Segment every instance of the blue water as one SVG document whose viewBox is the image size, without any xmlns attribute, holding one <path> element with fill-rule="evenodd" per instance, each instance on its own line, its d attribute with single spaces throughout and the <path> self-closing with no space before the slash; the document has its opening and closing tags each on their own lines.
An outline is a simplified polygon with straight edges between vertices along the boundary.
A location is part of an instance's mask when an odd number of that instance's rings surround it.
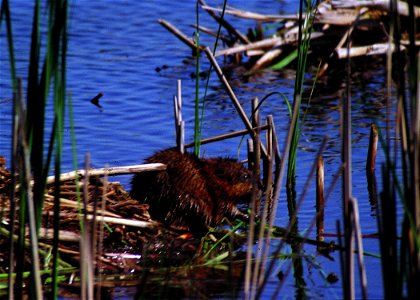
<svg viewBox="0 0 420 300">
<path fill-rule="evenodd" d="M 188 35 L 193 35 L 194 29 L 189 25 L 195 23 L 195 1 L 73 1 L 70 13 L 70 40 L 68 58 L 68 90 L 74 103 L 78 164 L 82 167 L 85 154 L 89 151 L 93 167 L 136 165 L 157 150 L 174 145 L 173 96 L 176 91 L 176 80 L 181 78 L 183 87 L 183 115 L 186 122 L 186 142 L 192 141 L 195 80 L 189 75 L 195 71 L 194 60 L 190 50 L 158 24 L 157 19 L 163 18 L 177 26 Z M 377 122 L 383 129 L 385 117 L 385 68 L 381 66 L 369 72 L 355 71 L 352 95 L 353 146 L 353 194 L 358 200 L 363 234 L 377 233 L 376 219 L 370 204 L 366 185 L 365 168 L 370 123 Z M 345 90 L 339 73 L 319 83 L 320 90 L 313 98 L 307 112 L 298 154 L 297 192 L 301 193 L 324 135 L 330 136 L 324 154 L 326 190 L 331 183 L 340 165 L 340 103 Z M 217 78 L 212 75 L 206 104 L 203 137 L 209 137 L 245 128 Z M 268 71 L 245 82 L 234 72 L 230 80 L 234 90 L 248 115 L 250 111 L 250 100 L 254 97 L 262 98 L 270 92 L 280 92 L 292 100 L 294 81 L 294 71 L 286 71 L 278 73 Z M 7 48 L 4 28 L 2 26 L 0 44 L 0 154 L 10 158 L 11 96 Z M 32 9 L 32 1 L 11 1 L 18 74 L 26 79 Z M 309 264 L 304 267 L 304 276 L 310 298 L 342 298 L 341 282 L 330 285 L 324 280 L 321 272 Z M 281 97 L 270 97 L 261 108 L 262 118 L 273 114 L 281 149 L 283 149 L 289 118 L 286 105 Z M 238 1 L 228 1 L 232 6 L 268 14 L 297 12 L 297 1 Z M 245 143 L 241 144 L 239 138 L 204 146 L 202 151 L 207 156 L 228 156 L 244 159 L 246 155 Z M 328 200 L 325 212 L 325 233 L 336 233 L 335 221 L 342 218 L 340 179 Z M 369 298 L 382 298 L 382 279 L 379 259 L 367 257 L 366 261 L 368 273 Z M 302 232 L 308 228 L 315 213 L 315 188 L 312 182 L 299 214 L 299 224 Z M 341 277 L 338 253 L 333 253 L 334 262 L 320 256 L 316 258 L 326 273 L 335 272 Z M 72 170 L 72 161 L 69 125 L 66 124 L 63 171 Z M 287 227 L 288 219 L 286 200 L 283 192 L 279 206 L 277 225 Z M 284 298 L 293 298 L 295 293 L 293 276 L 289 276 L 280 294 Z M 253 21 L 227 18 L 243 32 L 256 25 Z M 278 284 L 275 274 L 284 268 L 280 263 L 269 282 L 264 296 L 269 297 Z M 365 252 L 379 253 L 377 239 L 364 239 Z M 217 30 L 214 23 L 203 11 L 200 15 L 200 24 Z M 89 100 L 100 92 L 105 94 L 100 100 L 101 108 L 94 106 Z M 213 39 L 201 33 L 201 43 L 213 46 Z M 129 176 L 114 178 L 129 188 Z M 306 254 L 316 254 L 313 247 L 305 246 Z M 202 58 L 202 70 L 208 70 L 207 60 Z M 378 164 L 384 160 L 381 150 L 377 156 Z M 222 1 L 208 1 L 209 4 L 221 5 Z M 356 296 L 361 297 L 360 289 L 356 287 Z M 312 84 L 310 74 L 307 89 Z M 201 81 L 199 86 L 204 87 L 206 81 Z M 157 72 L 156 68 L 169 67 Z M 378 175 L 378 187 L 382 183 Z"/>
</svg>

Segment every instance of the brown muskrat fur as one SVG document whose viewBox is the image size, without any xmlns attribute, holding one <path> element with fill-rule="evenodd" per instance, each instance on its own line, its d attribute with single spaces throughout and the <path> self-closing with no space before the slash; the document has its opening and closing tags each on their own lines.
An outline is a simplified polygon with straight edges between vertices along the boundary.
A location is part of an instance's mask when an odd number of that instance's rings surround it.
<svg viewBox="0 0 420 300">
<path fill-rule="evenodd" d="M 210 226 L 214 226 L 220 223 L 224 217 L 232 220 L 236 218 L 247 220 L 248 216 L 237 208 L 236 203 L 250 202 L 252 190 L 252 174 L 238 162 L 228 158 L 217 158 L 201 159 L 190 153 L 181 154 L 178 150 L 172 148 L 158 152 L 146 159 L 146 163 L 163 163 L 168 166 L 165 171 L 140 173 L 133 176 L 131 197 L 150 205 L 150 215 L 154 218 L 175 229 L 186 230 L 198 235 L 204 234 Z"/>
</svg>

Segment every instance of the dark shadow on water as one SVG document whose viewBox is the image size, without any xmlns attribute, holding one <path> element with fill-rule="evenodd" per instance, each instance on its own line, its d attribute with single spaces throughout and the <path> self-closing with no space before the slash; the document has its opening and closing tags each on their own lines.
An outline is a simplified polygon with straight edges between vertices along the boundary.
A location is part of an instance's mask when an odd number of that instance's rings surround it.
<svg viewBox="0 0 420 300">
<path fill-rule="evenodd" d="M 371 207 L 371 211 L 372 215 L 376 215 L 377 214 L 376 212 L 378 203 L 377 186 L 376 175 L 374 171 L 370 172 L 366 170 L 366 176 L 368 185 L 367 186 L 369 196 L 369 200 Z"/>
</svg>

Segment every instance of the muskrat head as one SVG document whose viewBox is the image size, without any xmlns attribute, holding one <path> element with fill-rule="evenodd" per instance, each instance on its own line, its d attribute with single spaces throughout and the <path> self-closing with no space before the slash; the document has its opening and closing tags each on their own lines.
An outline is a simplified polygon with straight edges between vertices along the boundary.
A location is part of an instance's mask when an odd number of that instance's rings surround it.
<svg viewBox="0 0 420 300">
<path fill-rule="evenodd" d="M 204 160 L 204 164 L 203 168 L 208 175 L 213 177 L 213 179 L 218 186 L 214 188 L 223 190 L 225 198 L 236 203 L 249 203 L 251 199 L 253 179 L 252 178 L 252 173 L 241 164 L 233 159 L 227 158 L 212 158 Z"/>
</svg>

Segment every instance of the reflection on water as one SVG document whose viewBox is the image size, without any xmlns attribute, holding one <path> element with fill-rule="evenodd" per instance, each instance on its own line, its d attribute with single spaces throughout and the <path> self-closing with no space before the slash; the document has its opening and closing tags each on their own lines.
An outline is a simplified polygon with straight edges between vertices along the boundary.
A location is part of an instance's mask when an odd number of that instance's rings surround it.
<svg viewBox="0 0 420 300">
<path fill-rule="evenodd" d="M 186 142 L 192 141 L 194 96 L 195 83 L 190 74 L 195 72 L 194 61 L 189 50 L 155 21 L 163 17 L 190 35 L 194 31 L 189 25 L 195 21 L 195 2 L 162 1 L 126 1 L 122 3 L 87 1 L 74 1 L 70 14 L 70 39 L 68 65 L 68 86 L 74 105 L 78 159 L 81 166 L 85 152 L 90 152 L 94 167 L 132 165 L 140 162 L 155 151 L 173 145 L 175 141 L 172 101 L 178 79 L 183 79 L 183 114 L 186 121 Z M 385 127 L 386 110 L 384 68 L 381 60 L 369 65 L 361 60 L 354 70 L 352 80 L 353 162 L 353 192 L 359 203 L 363 233 L 377 233 L 376 221 L 369 198 L 365 173 L 365 166 L 370 124 L 377 121 L 380 129 Z M 324 136 L 330 136 L 324 155 L 326 191 L 340 165 L 340 102 L 345 93 L 345 69 L 338 69 L 319 79 L 309 105 L 303 105 L 305 120 L 298 152 L 296 187 L 298 198 Z M 244 80 L 240 71 L 233 69 L 230 78 L 236 94 L 249 116 L 252 97 L 262 98 L 270 92 L 280 92 L 292 101 L 295 71 L 287 70 L 278 72 L 266 71 Z M 206 102 L 203 127 L 203 138 L 242 129 L 242 124 L 216 76 L 212 76 Z M 2 101 L 11 97 L 7 51 L 4 41 L 0 46 L 0 154 L 10 156 L 11 101 Z M 18 74 L 26 78 L 32 4 L 11 3 L 14 22 Z M 262 118 L 271 113 L 274 117 L 281 150 L 289 127 L 288 111 L 282 97 L 269 97 L 261 108 Z M 230 5 L 269 14 L 280 11 L 289 13 L 297 11 L 296 1 L 265 1 L 229 1 Z M 336 233 L 335 222 L 341 219 L 341 191 L 338 185 L 328 200 L 325 210 L 325 233 Z M 325 296 L 342 294 L 338 287 L 325 288 L 324 280 L 306 264 L 300 267 L 308 289 Z M 315 186 L 311 185 L 299 214 L 299 231 L 306 231 L 315 213 Z M 206 156 L 237 156 L 240 138 L 202 147 Z M 367 260 L 368 281 L 371 297 L 382 297 L 379 260 Z M 65 130 L 66 134 L 63 171 L 72 169 L 69 128 L 67 123 Z M 289 222 L 285 195 L 281 195 L 277 225 L 286 226 Z M 340 273 L 337 254 L 333 254 L 335 262 L 319 257 L 319 263 L 326 271 Z M 243 21 L 230 17 L 242 32 L 255 25 L 253 21 Z M 377 240 L 368 240 L 365 245 L 365 251 L 379 253 Z M 286 279 L 281 295 L 296 296 L 289 290 L 294 284 L 292 279 Z M 101 91 L 105 95 L 100 99 L 101 109 L 89 101 Z M 308 75 L 305 96 L 309 95 L 314 75 Z M 201 22 L 209 26 L 213 24 L 203 12 Z M 274 290 L 278 280 L 271 280 L 267 292 Z M 129 177 L 118 177 L 120 181 L 129 188 Z M 212 44 L 212 38 L 202 36 L 202 43 Z M 246 153 L 243 142 L 239 155 L 242 160 Z M 378 151 L 377 164 L 384 160 L 383 153 Z M 208 70 L 208 63 L 202 58 L 202 70 Z M 3 29 L 0 38 L 5 41 Z M 204 88 L 205 80 L 199 83 Z"/>
</svg>

